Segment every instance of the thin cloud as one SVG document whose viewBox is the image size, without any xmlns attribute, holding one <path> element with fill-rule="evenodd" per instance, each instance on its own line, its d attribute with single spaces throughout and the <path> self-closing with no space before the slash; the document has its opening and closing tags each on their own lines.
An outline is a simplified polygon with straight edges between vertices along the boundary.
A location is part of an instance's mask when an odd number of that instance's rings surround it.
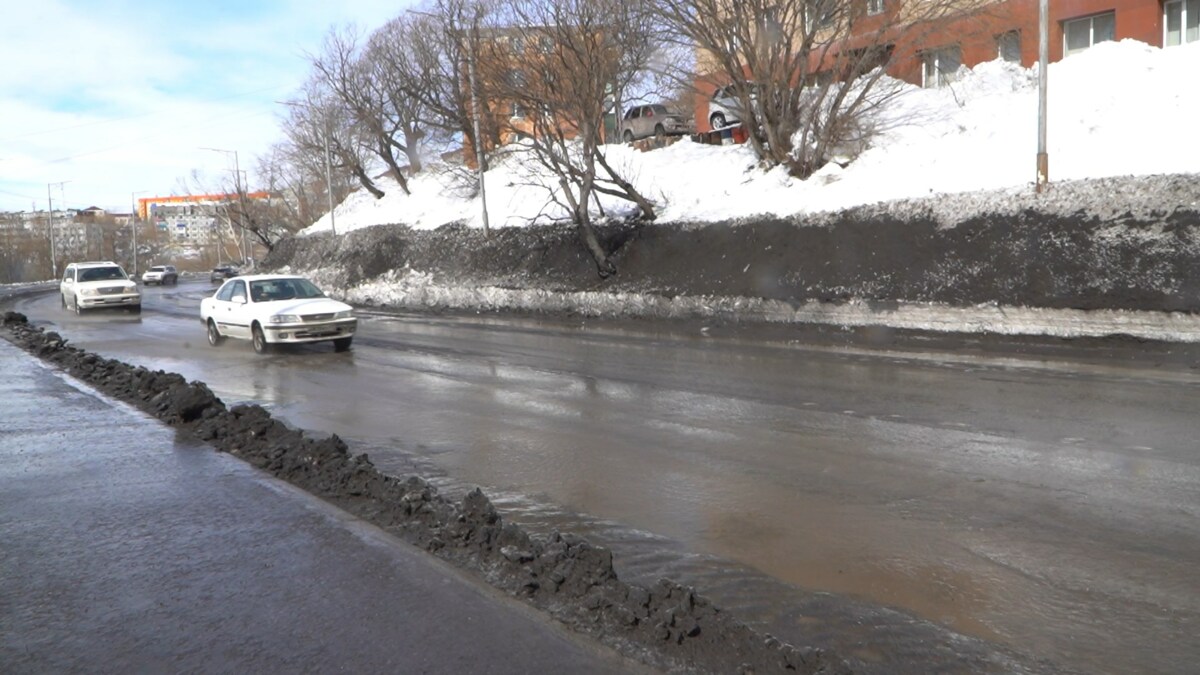
<svg viewBox="0 0 1200 675">
<path fill-rule="evenodd" d="M 32 197 L 44 209 L 47 184 L 67 181 L 65 199 L 69 207 L 99 206 L 116 210 L 127 209 L 131 191 L 169 194 L 196 175 L 215 184 L 228 179 L 228 157 L 199 148 L 214 147 L 238 152 L 242 170 L 252 170 L 254 157 L 280 139 L 277 100 L 300 87 L 310 69 L 304 53 L 318 50 L 330 27 L 354 23 L 370 31 L 403 11 L 403 3 L 378 0 L 273 0 L 250 3 L 228 0 L 183 4 L 158 0 L 44 0 L 9 4 L 0 27 L 0 59 L 21 67 L 0 69 L 0 211 L 29 209 Z"/>
</svg>

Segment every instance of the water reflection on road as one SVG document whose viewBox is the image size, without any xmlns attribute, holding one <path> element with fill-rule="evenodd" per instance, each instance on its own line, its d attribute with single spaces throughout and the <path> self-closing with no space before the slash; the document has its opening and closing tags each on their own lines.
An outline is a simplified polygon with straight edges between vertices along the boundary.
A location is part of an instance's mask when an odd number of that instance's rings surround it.
<svg viewBox="0 0 1200 675">
<path fill-rule="evenodd" d="M 21 310 L 51 323 L 78 345 L 121 359 L 203 380 L 226 401 L 258 400 L 294 425 L 352 438 L 382 469 L 433 474 L 448 491 L 482 484 L 511 517 L 537 530 L 577 530 L 615 549 L 622 575 L 648 581 L 667 574 L 695 584 L 725 607 L 789 640 L 812 634 L 855 658 L 867 672 L 1079 671 L 1084 672 L 1188 672 L 1200 659 L 1200 645 L 1193 635 L 1200 610 L 1193 574 L 1200 553 L 1200 483 L 1194 421 L 1200 413 L 1200 378 L 1191 373 L 911 354 L 880 355 L 732 338 L 710 339 L 694 327 L 379 315 L 368 318 L 349 355 L 322 344 L 259 358 L 243 343 L 209 349 L 193 312 L 202 289 L 184 284 L 177 289 L 147 289 L 147 310 L 139 322 L 62 314 L 51 300 L 28 302 Z M 825 591 L 898 609 L 932 623 L 830 596 Z M 937 625 L 979 640 L 946 638 Z"/>
</svg>

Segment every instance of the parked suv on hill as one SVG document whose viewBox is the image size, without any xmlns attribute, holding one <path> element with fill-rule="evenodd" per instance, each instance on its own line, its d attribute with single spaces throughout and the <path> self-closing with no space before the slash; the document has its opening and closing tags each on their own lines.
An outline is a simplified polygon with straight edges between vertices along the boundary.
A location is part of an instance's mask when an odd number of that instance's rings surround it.
<svg viewBox="0 0 1200 675">
<path fill-rule="evenodd" d="M 142 278 L 143 284 L 148 285 L 156 284 L 161 285 L 173 285 L 177 284 L 178 274 L 175 267 L 171 265 L 161 265 L 159 266 L 153 266 L 143 273 Z"/>
<path fill-rule="evenodd" d="M 690 119 L 679 113 L 671 111 L 666 106 L 659 104 L 633 106 L 626 113 L 622 121 L 623 130 L 622 138 L 626 143 L 642 138 L 653 136 L 660 140 L 669 135 L 680 135 L 690 133 L 694 126 Z"/>
<path fill-rule="evenodd" d="M 60 293 L 63 309 L 72 309 L 78 314 L 82 314 L 84 310 L 106 307 L 122 307 L 135 313 L 141 311 L 141 295 L 135 282 L 131 280 L 121 266 L 111 261 L 73 262 L 67 266 L 60 284 Z"/>
</svg>

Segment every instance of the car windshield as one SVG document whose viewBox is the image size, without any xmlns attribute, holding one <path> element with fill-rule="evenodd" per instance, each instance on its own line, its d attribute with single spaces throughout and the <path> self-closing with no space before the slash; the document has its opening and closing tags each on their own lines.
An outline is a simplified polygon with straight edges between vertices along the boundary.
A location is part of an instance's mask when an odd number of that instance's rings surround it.
<svg viewBox="0 0 1200 675">
<path fill-rule="evenodd" d="M 149 271 L 154 272 L 164 272 L 166 268 L 159 266 L 154 266 L 156 267 L 151 267 Z"/>
<path fill-rule="evenodd" d="M 286 278 L 255 281 L 250 283 L 251 299 L 255 302 L 267 302 L 283 300 L 301 299 L 326 297 L 322 291 L 307 279 L 299 278 Z"/>
<path fill-rule="evenodd" d="M 79 273 L 79 279 L 81 282 L 90 281 L 115 280 L 126 279 L 126 275 L 120 267 L 112 266 L 114 267 L 102 267 L 81 269 Z"/>
</svg>

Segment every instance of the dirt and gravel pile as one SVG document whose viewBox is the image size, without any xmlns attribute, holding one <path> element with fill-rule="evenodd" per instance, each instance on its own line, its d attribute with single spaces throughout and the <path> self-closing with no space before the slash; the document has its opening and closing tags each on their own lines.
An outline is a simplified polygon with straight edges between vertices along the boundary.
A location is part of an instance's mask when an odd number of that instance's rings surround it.
<svg viewBox="0 0 1200 675">
<path fill-rule="evenodd" d="M 438 556 L 474 572 L 491 583 L 623 653 L 660 669 L 688 672 L 751 673 L 784 672 L 811 673 L 850 673 L 844 661 L 821 649 L 795 647 L 755 631 L 713 605 L 693 589 L 665 579 L 648 588 L 620 581 L 614 570 L 611 553 L 580 538 L 557 535 L 537 539 L 515 525 L 505 523 L 488 498 L 476 488 L 459 503 L 451 502 L 420 477 L 393 477 L 379 472 L 365 454 L 354 455 L 339 437 L 314 438 L 273 418 L 259 405 L 240 405 L 229 408 L 201 382 L 188 382 L 178 374 L 134 366 L 76 348 L 57 333 L 31 325 L 22 313 L 5 313 L 3 323 L 10 341 L 111 397 L 127 402 L 171 425 L 334 504 Z"/>
<path fill-rule="evenodd" d="M 478 229 L 453 224 L 434 230 L 414 230 L 402 225 L 380 225 L 333 238 L 327 234 L 286 239 L 263 262 L 265 269 L 288 269 L 314 275 L 329 288 L 343 290 L 417 274 L 439 287 L 506 289 L 574 295 L 586 302 L 587 293 L 659 298 L 689 297 L 835 305 L 860 302 L 885 312 L 899 303 L 929 303 L 954 309 L 984 305 L 1061 310 L 1133 310 L 1145 312 L 1200 312 L 1200 175 L 1113 178 L 1057 184 L 1043 196 L 1029 190 L 943 195 L 792 218 L 764 217 L 721 223 L 612 223 L 599 228 L 619 273 L 602 281 L 570 225 L 500 228 L 487 237 Z M 478 293 L 481 310 L 530 308 L 497 306 L 495 294 Z M 398 300 L 419 309 L 429 308 L 430 294 Z M 530 296 L 506 293 L 520 302 Z M 624 302 L 622 312 L 638 303 Z"/>
</svg>

